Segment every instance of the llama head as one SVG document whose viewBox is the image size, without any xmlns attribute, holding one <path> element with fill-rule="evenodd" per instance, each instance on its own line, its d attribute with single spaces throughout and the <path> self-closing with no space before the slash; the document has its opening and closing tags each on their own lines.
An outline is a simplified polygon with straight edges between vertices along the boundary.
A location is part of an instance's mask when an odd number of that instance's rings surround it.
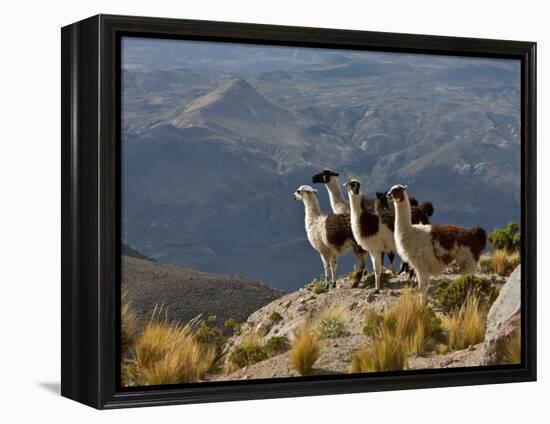
<svg viewBox="0 0 550 424">
<path fill-rule="evenodd" d="M 344 184 L 344 186 L 347 190 L 350 195 L 359 195 L 360 191 L 360 182 L 357 180 L 353 179 L 348 182 L 349 183 Z"/>
<path fill-rule="evenodd" d="M 294 200 L 306 200 L 311 197 L 315 197 L 317 192 L 317 190 L 316 190 L 311 187 L 306 185 L 302 185 L 294 192 L 293 196 Z"/>
<path fill-rule="evenodd" d="M 381 206 L 383 209 L 387 209 L 389 208 L 389 204 L 386 192 L 376 192 L 376 196 L 379 201 Z"/>
<path fill-rule="evenodd" d="M 387 199 L 396 203 L 402 202 L 406 197 L 406 193 L 407 186 L 399 185 L 394 185 L 387 193 Z"/>
<path fill-rule="evenodd" d="M 321 183 L 326 184 L 330 182 L 332 177 L 337 177 L 340 175 L 339 174 L 329 169 L 326 169 L 321 172 L 317 174 L 312 177 L 312 183 Z"/>
</svg>

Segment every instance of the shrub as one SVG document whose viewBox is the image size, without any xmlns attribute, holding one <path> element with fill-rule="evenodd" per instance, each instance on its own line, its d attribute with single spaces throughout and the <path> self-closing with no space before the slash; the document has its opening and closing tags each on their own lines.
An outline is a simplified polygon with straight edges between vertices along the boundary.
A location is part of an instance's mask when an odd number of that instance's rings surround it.
<svg viewBox="0 0 550 424">
<path fill-rule="evenodd" d="M 496 297 L 496 290 L 488 279 L 481 277 L 477 277 L 473 275 L 463 275 L 453 281 L 445 280 L 441 282 L 435 290 L 433 296 L 439 306 L 449 312 L 451 312 L 462 307 L 467 297 L 472 294 L 478 297 L 484 302 L 488 304 L 492 303 Z"/>
<path fill-rule="evenodd" d="M 344 337 L 350 334 L 349 333 L 346 328 L 345 324 L 341 321 L 337 319 L 333 318 L 322 318 L 319 322 L 319 326 L 320 334 L 322 338 L 333 338 Z"/>
<path fill-rule="evenodd" d="M 371 347 L 361 349 L 352 355 L 350 363 L 350 372 L 354 373 L 367 372 L 377 372 L 401 370 L 407 368 L 407 356 L 408 350 L 403 340 L 398 338 L 386 329 L 382 328 L 379 334 L 375 338 Z"/>
<path fill-rule="evenodd" d="M 489 234 L 488 239 L 494 250 L 505 250 L 511 253 L 519 251 L 521 244 L 521 236 L 519 232 L 519 225 L 514 222 L 510 222 L 505 229 L 500 229 L 498 228 Z"/>
<path fill-rule="evenodd" d="M 380 280 L 381 282 L 381 286 L 384 287 L 389 283 L 392 277 L 392 274 L 388 272 L 383 272 L 382 271 Z M 364 286 L 368 288 L 373 287 L 375 287 L 375 277 L 374 273 L 368 275 L 364 281 Z"/>
<path fill-rule="evenodd" d="M 198 329 L 196 333 L 196 337 L 197 341 L 206 346 L 213 348 L 218 355 L 223 349 L 226 340 L 222 330 L 216 326 L 212 325 L 215 321 L 215 319 L 210 319 L 214 316 L 210 316 L 206 321 L 201 322 Z"/>
<path fill-rule="evenodd" d="M 493 271 L 492 258 L 487 258 L 485 259 L 481 259 L 479 262 L 479 268 L 480 272 L 485 273 L 492 273 Z"/>
<path fill-rule="evenodd" d="M 136 372 L 146 385 L 171 384 L 193 382 L 199 380 L 211 367 L 215 358 L 215 352 L 198 342 L 191 326 L 187 325 L 172 324 L 167 322 L 156 322 L 152 319 L 144 328 L 137 340 L 135 346 Z"/>
<path fill-rule="evenodd" d="M 289 356 L 289 360 L 292 367 L 301 375 L 307 375 L 311 374 L 314 364 L 320 356 L 321 346 L 317 335 L 312 328 L 310 324 L 306 323 L 299 329 L 291 349 Z"/>
<path fill-rule="evenodd" d="M 279 323 L 283 319 L 282 315 L 278 312 L 277 311 L 273 311 L 269 316 L 268 319 L 272 325 Z"/>
<path fill-rule="evenodd" d="M 242 368 L 244 367 L 267 359 L 267 355 L 265 349 L 258 344 L 252 343 L 246 343 L 242 345 L 235 348 L 231 353 L 229 357 L 229 361 L 238 368 Z"/>
<path fill-rule="evenodd" d="M 319 294 L 317 295 L 324 293 L 328 291 L 328 286 L 327 286 L 322 282 L 317 282 L 313 287 L 312 291 L 316 294 Z"/>
<path fill-rule="evenodd" d="M 470 294 L 460 309 L 454 310 L 450 316 L 445 318 L 443 324 L 445 328 L 449 333 L 449 346 L 453 349 L 460 350 L 483 341 L 485 336 L 486 322 L 488 310 L 488 304 L 484 302 L 477 296 Z"/>
<path fill-rule="evenodd" d="M 237 323 L 235 319 L 231 318 L 228 319 L 224 321 L 224 328 L 234 335 L 240 335 L 241 333 L 241 324 Z"/>
<path fill-rule="evenodd" d="M 128 300 L 127 299 L 127 293 L 124 289 L 122 292 L 121 309 L 121 348 L 122 358 L 126 355 L 130 348 L 135 343 L 135 339 L 138 332 L 139 323 L 137 317 Z"/>
<path fill-rule="evenodd" d="M 520 256 L 518 252 L 510 253 L 505 250 L 497 250 L 491 258 L 491 267 L 492 271 L 501 276 L 506 276 L 510 274 L 521 262 Z"/>
<path fill-rule="evenodd" d="M 290 344 L 287 338 L 285 337 L 274 336 L 267 340 L 264 346 L 264 348 L 268 356 L 274 356 L 285 352 L 290 349 Z"/>
</svg>

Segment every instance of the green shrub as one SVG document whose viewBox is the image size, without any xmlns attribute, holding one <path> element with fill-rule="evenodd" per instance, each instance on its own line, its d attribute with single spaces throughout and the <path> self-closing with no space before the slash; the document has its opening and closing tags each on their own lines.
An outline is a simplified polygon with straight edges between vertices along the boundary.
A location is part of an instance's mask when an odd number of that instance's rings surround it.
<svg viewBox="0 0 550 424">
<path fill-rule="evenodd" d="M 247 344 L 236 347 L 232 352 L 229 357 L 229 361 L 233 364 L 238 368 L 242 368 L 249 365 L 265 360 L 268 356 L 264 347 L 257 344 Z"/>
<path fill-rule="evenodd" d="M 312 291 L 316 294 L 319 294 L 317 295 L 324 293 L 328 291 L 328 286 L 327 286 L 322 282 L 317 282 L 313 287 Z"/>
<path fill-rule="evenodd" d="M 488 258 L 480 260 L 479 264 L 479 268 L 482 273 L 489 273 L 493 272 L 492 261 L 492 259 L 491 258 Z"/>
<path fill-rule="evenodd" d="M 334 338 L 343 337 L 349 335 L 344 323 L 338 319 L 330 318 L 322 318 L 319 322 L 319 326 L 320 336 L 323 338 Z"/>
<path fill-rule="evenodd" d="M 489 234 L 488 239 L 489 242 L 493 248 L 493 250 L 505 250 L 511 253 L 516 252 L 520 250 L 521 242 L 521 236 L 519 232 L 519 225 L 514 222 L 509 222 L 506 228 L 502 229 L 498 228 Z"/>
<path fill-rule="evenodd" d="M 222 351 L 226 340 L 222 330 L 211 324 L 216 321 L 214 316 L 210 316 L 206 321 L 201 322 L 195 336 L 198 342 L 204 345 L 215 349 L 218 354 Z M 210 318 L 214 317 L 214 319 Z"/>
<path fill-rule="evenodd" d="M 364 286 L 368 288 L 375 287 L 375 277 L 374 273 L 367 275 L 367 278 L 363 280 L 364 282 Z M 390 281 L 392 276 L 392 274 L 388 272 L 383 272 L 380 279 L 381 281 L 381 287 L 385 287 Z"/>
<path fill-rule="evenodd" d="M 233 334 L 236 335 L 240 335 L 241 333 L 241 324 L 237 323 L 235 319 L 231 318 L 228 318 L 224 323 L 224 328 L 229 331 Z"/>
<path fill-rule="evenodd" d="M 279 323 L 283 318 L 281 314 L 279 312 L 275 311 L 274 311 L 269 315 L 268 319 L 272 325 Z"/>
<path fill-rule="evenodd" d="M 267 340 L 264 346 L 264 348 L 268 356 L 274 356 L 280 354 L 289 350 L 290 346 L 289 340 L 285 337 L 274 336 Z"/>
<path fill-rule="evenodd" d="M 441 282 L 435 290 L 433 296 L 439 306 L 449 312 L 461 308 L 470 294 L 479 297 L 481 301 L 490 304 L 496 299 L 496 290 L 488 279 L 481 277 L 477 277 L 473 275 L 463 275 L 453 281 L 445 280 Z"/>
</svg>

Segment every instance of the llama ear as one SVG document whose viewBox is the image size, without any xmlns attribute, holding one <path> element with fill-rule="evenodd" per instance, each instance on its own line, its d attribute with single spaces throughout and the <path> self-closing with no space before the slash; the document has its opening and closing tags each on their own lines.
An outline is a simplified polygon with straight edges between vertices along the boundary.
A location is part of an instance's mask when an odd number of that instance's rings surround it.
<svg viewBox="0 0 550 424">
<path fill-rule="evenodd" d="M 403 188 L 406 192 L 408 186 L 406 184 L 405 186 L 404 184 Z"/>
</svg>

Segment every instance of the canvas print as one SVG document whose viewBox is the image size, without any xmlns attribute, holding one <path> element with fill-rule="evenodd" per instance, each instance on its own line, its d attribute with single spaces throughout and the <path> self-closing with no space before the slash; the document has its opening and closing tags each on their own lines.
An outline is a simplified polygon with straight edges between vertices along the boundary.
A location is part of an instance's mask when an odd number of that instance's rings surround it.
<svg viewBox="0 0 550 424">
<path fill-rule="evenodd" d="M 129 37 L 121 38 L 121 301 L 120 380 L 123 387 L 337 375 L 368 375 L 372 373 L 520 364 L 521 264 L 521 72 L 519 60 Z"/>
</svg>

